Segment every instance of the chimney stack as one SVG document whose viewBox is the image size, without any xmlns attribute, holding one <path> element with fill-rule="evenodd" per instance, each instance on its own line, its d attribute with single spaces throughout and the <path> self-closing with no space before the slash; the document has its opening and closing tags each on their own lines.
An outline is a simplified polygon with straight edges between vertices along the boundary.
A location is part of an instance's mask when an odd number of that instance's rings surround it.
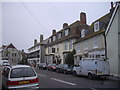
<svg viewBox="0 0 120 90">
<path fill-rule="evenodd" d="M 37 39 L 34 39 L 34 46 L 37 45 Z"/>
<path fill-rule="evenodd" d="M 40 35 L 40 43 L 44 42 L 43 41 L 43 35 Z"/>
<path fill-rule="evenodd" d="M 111 10 L 113 7 L 113 2 L 111 2 Z"/>
<path fill-rule="evenodd" d="M 82 12 L 80 14 L 80 18 L 81 24 L 84 24 L 82 25 L 86 24 L 86 13 Z"/>
<path fill-rule="evenodd" d="M 63 25 L 63 29 L 67 27 L 68 27 L 68 23 L 64 23 Z"/>
<path fill-rule="evenodd" d="M 111 2 L 111 6 L 110 10 L 111 16 L 114 10 L 113 3 L 114 2 Z"/>
<path fill-rule="evenodd" d="M 52 30 L 52 35 L 56 34 L 56 30 Z"/>
</svg>

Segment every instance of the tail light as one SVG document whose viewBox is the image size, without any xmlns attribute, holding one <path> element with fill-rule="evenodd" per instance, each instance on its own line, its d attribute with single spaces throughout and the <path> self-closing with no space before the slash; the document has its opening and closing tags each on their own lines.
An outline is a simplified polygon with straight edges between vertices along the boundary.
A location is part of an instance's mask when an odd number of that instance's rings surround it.
<svg viewBox="0 0 120 90">
<path fill-rule="evenodd" d="M 7 84 L 8 86 L 13 85 L 19 85 L 18 81 L 7 81 Z"/>
<path fill-rule="evenodd" d="M 36 79 L 28 80 L 23 81 L 25 80 L 22 81 L 8 81 L 7 84 L 8 86 L 13 85 L 26 84 L 33 83 L 37 83 L 39 81 L 37 77 Z"/>
<path fill-rule="evenodd" d="M 36 79 L 29 80 L 29 83 L 37 83 L 39 81 L 37 77 Z"/>
</svg>

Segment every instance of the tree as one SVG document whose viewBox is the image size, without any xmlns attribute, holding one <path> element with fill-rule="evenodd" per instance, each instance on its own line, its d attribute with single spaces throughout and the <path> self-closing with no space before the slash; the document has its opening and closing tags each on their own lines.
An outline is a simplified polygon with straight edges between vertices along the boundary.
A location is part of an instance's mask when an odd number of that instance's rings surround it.
<svg viewBox="0 0 120 90">
<path fill-rule="evenodd" d="M 68 53 L 65 59 L 65 64 L 72 65 L 74 65 L 74 55 L 76 52 L 74 49 L 73 51 Z"/>
</svg>

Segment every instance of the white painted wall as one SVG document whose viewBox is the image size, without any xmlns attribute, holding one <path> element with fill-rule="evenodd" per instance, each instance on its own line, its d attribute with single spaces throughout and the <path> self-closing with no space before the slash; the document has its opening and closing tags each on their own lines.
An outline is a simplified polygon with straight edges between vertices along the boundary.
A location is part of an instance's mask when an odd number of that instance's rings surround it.
<svg viewBox="0 0 120 90">
<path fill-rule="evenodd" d="M 118 76 L 118 59 L 119 61 L 118 56 L 118 25 L 119 25 L 118 21 L 118 17 L 119 16 L 120 19 L 120 14 L 118 16 L 118 12 L 117 10 L 117 12 L 109 29 L 109 31 L 106 37 L 107 43 L 107 54 L 108 60 L 110 64 L 110 74 L 116 76 Z M 120 7 L 119 10 L 120 12 Z"/>
<path fill-rule="evenodd" d="M 0 46 L 2 46 L 2 2 L 0 2 Z"/>
</svg>

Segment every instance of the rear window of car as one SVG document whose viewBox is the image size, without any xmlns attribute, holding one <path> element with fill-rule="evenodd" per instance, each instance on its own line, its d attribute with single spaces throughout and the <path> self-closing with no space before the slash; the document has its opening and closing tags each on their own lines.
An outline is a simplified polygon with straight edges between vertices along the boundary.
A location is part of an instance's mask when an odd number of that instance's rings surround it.
<svg viewBox="0 0 120 90">
<path fill-rule="evenodd" d="M 36 75 L 33 69 L 31 68 L 25 67 L 21 67 L 23 68 L 16 68 L 11 70 L 11 73 L 10 78 L 15 78 L 28 77 L 36 76 Z"/>
</svg>

